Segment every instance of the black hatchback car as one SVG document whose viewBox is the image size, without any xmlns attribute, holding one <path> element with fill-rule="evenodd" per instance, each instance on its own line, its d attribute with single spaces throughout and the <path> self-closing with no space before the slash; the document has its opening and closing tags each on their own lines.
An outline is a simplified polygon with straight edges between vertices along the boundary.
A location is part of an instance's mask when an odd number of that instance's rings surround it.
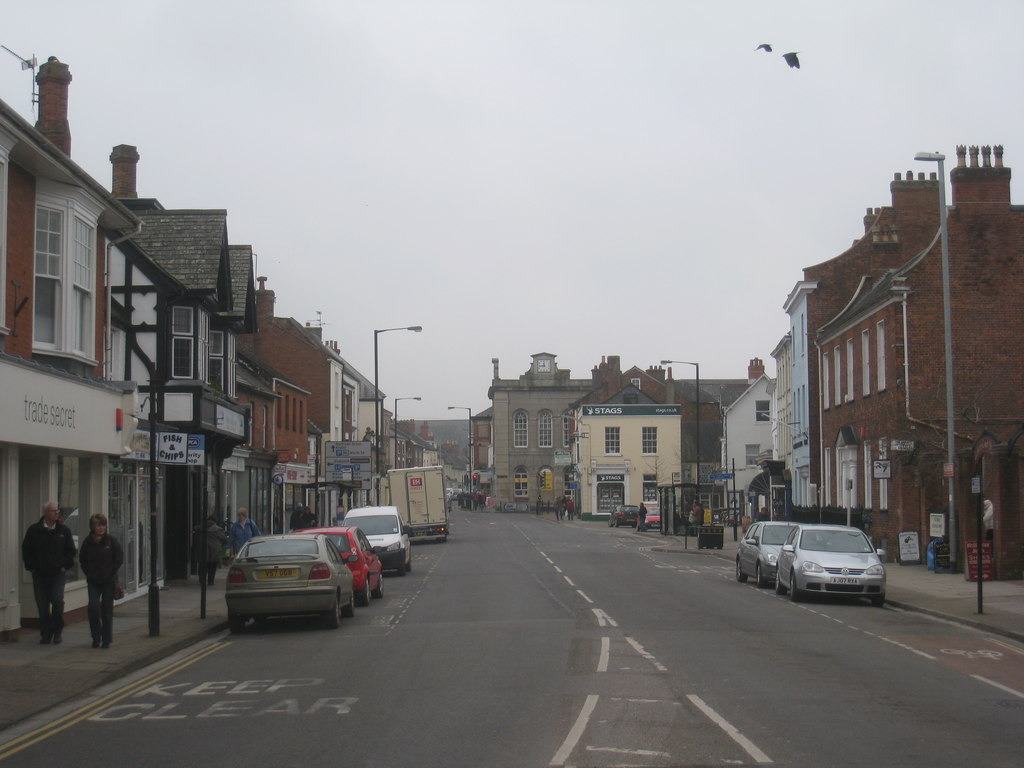
<svg viewBox="0 0 1024 768">
<path fill-rule="evenodd" d="M 609 517 L 609 526 L 619 527 L 622 525 L 636 526 L 639 512 L 639 505 L 617 505 Z"/>
</svg>

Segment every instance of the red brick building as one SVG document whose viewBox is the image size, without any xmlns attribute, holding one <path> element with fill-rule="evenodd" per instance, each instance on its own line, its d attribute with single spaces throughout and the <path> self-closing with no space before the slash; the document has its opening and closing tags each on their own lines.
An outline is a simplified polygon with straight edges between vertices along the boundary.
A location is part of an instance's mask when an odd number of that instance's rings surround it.
<svg viewBox="0 0 1024 768">
<path fill-rule="evenodd" d="M 894 557 L 899 532 L 917 531 L 923 546 L 929 539 L 931 514 L 948 512 L 948 487 L 944 472 L 947 449 L 942 276 L 938 178 L 910 177 L 892 182 L 893 207 L 870 212 L 866 235 L 842 256 L 805 270 L 805 278 L 819 282 L 809 305 L 808 335 L 816 342 L 817 361 L 810 366 L 820 423 L 818 469 L 822 505 L 865 511 L 865 527 Z M 1024 210 L 1010 205 L 1010 169 L 1002 165 L 1002 147 L 969 150 L 961 146 L 951 176 L 952 200 L 947 212 L 953 333 L 955 485 L 958 563 L 963 563 L 963 542 L 976 540 L 975 521 L 980 499 L 971 494 L 971 476 L 982 477 L 982 495 L 992 500 L 996 511 L 993 541 L 997 578 L 1020 578 L 1022 567 L 1020 459 L 1016 444 L 1024 418 L 1024 366 L 1016 340 L 1024 331 L 1021 290 L 1024 279 Z M 996 446 L 975 469 L 972 448 L 984 431 L 995 437 Z"/>
</svg>

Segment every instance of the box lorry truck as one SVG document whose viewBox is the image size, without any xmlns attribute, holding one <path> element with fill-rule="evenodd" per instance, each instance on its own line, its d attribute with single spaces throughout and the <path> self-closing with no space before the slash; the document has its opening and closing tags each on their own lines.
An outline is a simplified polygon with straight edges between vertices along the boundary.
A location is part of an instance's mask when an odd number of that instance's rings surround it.
<svg viewBox="0 0 1024 768">
<path fill-rule="evenodd" d="M 443 466 L 392 469 L 387 472 L 387 504 L 395 506 L 410 529 L 412 540 L 433 539 L 445 542 L 450 532 Z"/>
</svg>

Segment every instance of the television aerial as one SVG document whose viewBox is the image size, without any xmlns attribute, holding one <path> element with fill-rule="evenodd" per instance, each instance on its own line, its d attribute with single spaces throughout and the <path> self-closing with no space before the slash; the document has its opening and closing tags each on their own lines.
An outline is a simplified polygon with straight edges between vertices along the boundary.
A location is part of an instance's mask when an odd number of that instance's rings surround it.
<svg viewBox="0 0 1024 768">
<path fill-rule="evenodd" d="M 5 45 L 0 44 L 2 48 L 20 61 L 22 70 L 32 70 L 32 106 L 31 108 L 34 115 L 38 101 L 38 96 L 36 80 L 36 71 L 38 64 L 37 57 L 33 54 L 29 60 L 16 53 Z"/>
</svg>

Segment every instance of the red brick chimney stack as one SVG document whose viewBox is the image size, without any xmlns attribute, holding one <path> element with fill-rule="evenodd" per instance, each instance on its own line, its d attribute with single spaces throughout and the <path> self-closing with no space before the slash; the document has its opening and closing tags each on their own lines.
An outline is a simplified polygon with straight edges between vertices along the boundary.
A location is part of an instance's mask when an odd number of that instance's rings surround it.
<svg viewBox="0 0 1024 768">
<path fill-rule="evenodd" d="M 1010 186 L 1011 170 L 1003 165 L 1003 149 L 1002 145 L 981 147 L 958 145 L 957 150 L 957 166 L 951 171 L 952 203 L 954 207 L 961 203 L 979 204 L 986 203 L 1010 205 Z M 970 157 L 970 166 L 965 159 L 969 151 Z M 993 149 L 995 159 L 994 166 L 992 161 Z M 979 153 L 982 161 L 979 166 Z"/>
<path fill-rule="evenodd" d="M 133 199 L 138 198 L 136 182 L 137 182 L 137 167 L 140 156 L 135 146 L 122 144 L 114 147 L 109 157 L 112 167 L 112 193 L 114 197 L 121 199 Z"/>
<path fill-rule="evenodd" d="M 759 358 L 752 358 L 748 366 L 748 382 L 752 383 L 764 375 L 764 367 L 763 360 Z"/>
<path fill-rule="evenodd" d="M 59 61 L 56 57 L 51 56 L 40 68 L 36 78 L 39 89 L 39 117 L 35 126 L 43 135 L 70 157 L 71 137 L 68 119 L 68 91 L 72 77 L 68 66 Z"/>
<path fill-rule="evenodd" d="M 268 279 L 266 276 L 258 276 L 257 279 L 259 286 L 256 292 L 256 310 L 257 320 L 261 326 L 269 323 L 273 320 L 274 316 L 275 294 L 273 290 L 267 289 L 265 285 Z"/>
</svg>

